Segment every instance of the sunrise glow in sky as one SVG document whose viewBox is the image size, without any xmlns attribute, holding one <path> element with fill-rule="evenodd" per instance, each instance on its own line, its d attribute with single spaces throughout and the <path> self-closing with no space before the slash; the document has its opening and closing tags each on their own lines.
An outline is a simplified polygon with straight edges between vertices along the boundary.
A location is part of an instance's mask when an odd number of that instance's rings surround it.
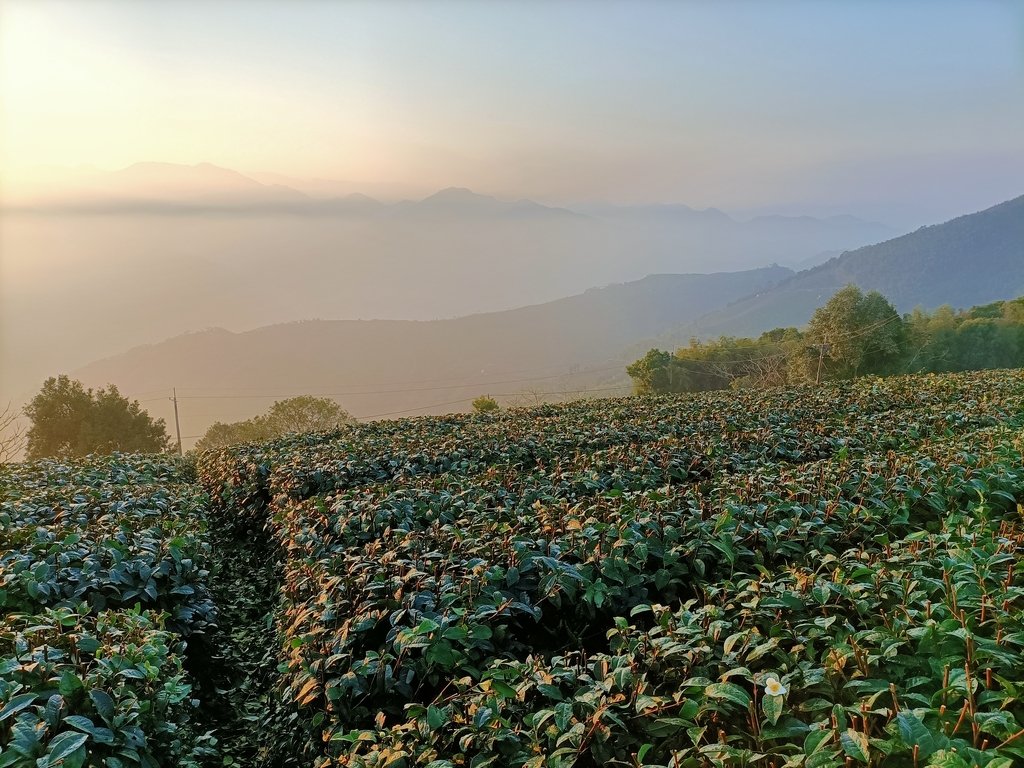
<svg viewBox="0 0 1024 768">
<path fill-rule="evenodd" d="M 9 184 L 46 177 L 40 167 L 89 165 L 111 170 L 141 161 L 208 162 L 239 170 L 384 183 L 412 189 L 462 185 L 488 193 L 548 200 L 673 201 L 737 208 L 793 204 L 841 209 L 879 198 L 916 198 L 953 212 L 1020 193 L 1024 170 L 1024 4 L 1014 2 L 560 3 L 520 2 L 169 2 L 1 0 L 0 16 L 0 165 Z"/>
</svg>

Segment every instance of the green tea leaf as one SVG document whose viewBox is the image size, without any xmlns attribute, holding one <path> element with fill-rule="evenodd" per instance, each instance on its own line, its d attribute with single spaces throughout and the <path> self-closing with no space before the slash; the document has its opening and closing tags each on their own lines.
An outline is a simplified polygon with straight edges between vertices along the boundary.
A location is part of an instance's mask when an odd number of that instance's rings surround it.
<svg viewBox="0 0 1024 768">
<path fill-rule="evenodd" d="M 30 693 L 15 696 L 2 708 L 0 708 L 0 722 L 10 717 L 31 705 L 37 699 L 36 694 Z"/>
<path fill-rule="evenodd" d="M 918 754 L 921 759 L 926 758 L 940 748 L 945 746 L 948 741 L 944 736 L 938 736 L 932 733 L 914 713 L 908 710 L 903 710 L 897 716 L 896 720 L 901 739 L 907 747 L 918 746 Z"/>
<path fill-rule="evenodd" d="M 778 721 L 782 713 L 784 704 L 784 696 L 778 695 L 763 695 L 761 702 L 763 711 L 770 724 L 775 725 Z"/>
<path fill-rule="evenodd" d="M 745 708 L 749 706 L 751 702 L 751 698 L 747 691 L 734 683 L 714 683 L 705 687 L 705 695 L 710 698 L 731 701 Z"/>
<path fill-rule="evenodd" d="M 869 761 L 869 746 L 868 737 L 864 734 L 851 728 L 840 734 L 840 740 L 844 753 L 851 757 L 859 762 L 867 764 Z"/>
<path fill-rule="evenodd" d="M 66 765 L 70 765 L 66 758 L 85 744 L 89 737 L 83 733 L 65 732 L 56 736 L 50 744 L 47 756 L 49 766 Z M 64 763 L 60 762 L 65 759 Z"/>
</svg>

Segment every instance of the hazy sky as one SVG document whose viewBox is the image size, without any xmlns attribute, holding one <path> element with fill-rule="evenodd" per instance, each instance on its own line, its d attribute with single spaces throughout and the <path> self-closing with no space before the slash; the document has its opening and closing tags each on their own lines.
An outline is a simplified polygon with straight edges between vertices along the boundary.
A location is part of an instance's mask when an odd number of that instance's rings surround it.
<svg viewBox="0 0 1024 768">
<path fill-rule="evenodd" d="M 9 181 L 33 176 L 37 165 L 119 167 L 140 161 L 209 162 L 240 170 L 385 183 L 414 190 L 459 185 L 494 194 L 544 200 L 677 201 L 700 207 L 871 213 L 895 204 L 928 219 L 976 209 L 1024 192 L 1024 3 L 1018 2 L 588 2 L 214 2 L 0 0 L 0 165 Z"/>
</svg>

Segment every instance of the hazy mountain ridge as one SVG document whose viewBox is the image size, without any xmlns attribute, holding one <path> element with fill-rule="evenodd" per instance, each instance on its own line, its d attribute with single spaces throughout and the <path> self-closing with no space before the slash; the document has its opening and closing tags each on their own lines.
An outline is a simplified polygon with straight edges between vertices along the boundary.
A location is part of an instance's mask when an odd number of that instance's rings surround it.
<svg viewBox="0 0 1024 768">
<path fill-rule="evenodd" d="M 680 203 L 656 203 L 644 205 L 583 204 L 566 207 L 546 205 L 529 199 L 503 200 L 452 185 L 421 198 L 384 202 L 362 192 L 351 191 L 352 183 L 323 180 L 305 181 L 275 174 L 246 174 L 204 162 L 192 166 L 158 162 L 140 162 L 114 172 L 82 171 L 42 188 L 10 192 L 3 208 L 10 212 L 45 214 L 148 213 L 186 214 L 209 213 L 280 213 L 318 215 L 438 213 L 456 216 L 475 215 L 551 215 L 604 218 L 613 221 L 630 221 L 731 227 L 761 235 L 777 233 L 789 236 L 794 227 L 839 232 L 868 240 L 894 233 L 891 227 L 846 214 L 819 218 L 808 216 L 761 215 L 741 221 L 716 208 L 696 209 Z"/>
<path fill-rule="evenodd" d="M 305 392 L 335 394 L 343 406 L 361 418 L 410 409 L 429 414 L 469 405 L 449 402 L 489 392 L 498 395 L 535 390 L 565 392 L 610 387 L 626 392 L 629 388 L 622 351 L 632 343 L 657 333 L 660 329 L 691 321 L 705 312 L 783 280 L 793 273 L 778 266 L 745 272 L 702 275 L 654 275 L 635 282 L 608 286 L 543 304 L 446 320 L 422 321 L 382 320 L 321 320 L 278 324 L 239 333 L 216 329 L 182 335 L 85 366 L 73 374 L 92 386 L 114 380 L 126 393 L 149 392 L 179 387 L 179 394 L 225 392 L 299 394 Z M 225 397 L 199 401 L 201 408 L 182 407 L 184 434 L 199 434 L 214 421 L 249 417 L 271 403 L 274 398 Z M 168 405 L 158 402 L 151 410 L 163 416 Z"/>
<path fill-rule="evenodd" d="M 961 216 L 941 224 L 928 226 L 880 243 L 848 251 L 822 264 L 798 273 L 774 287 L 699 319 L 696 323 L 676 333 L 680 337 L 691 335 L 752 335 L 774 327 L 801 326 L 809 320 L 813 311 L 844 285 L 853 283 L 865 290 L 879 290 L 904 313 L 919 305 L 929 310 L 944 304 L 963 308 L 1024 295 L 1024 195 L 982 211 Z"/>
<path fill-rule="evenodd" d="M 383 200 L 353 191 L 352 185 L 321 180 L 297 191 L 288 178 L 258 173 L 263 181 L 218 166 L 143 163 L 112 173 L 80 168 L 66 186 L 58 185 L 59 170 L 38 190 L 48 205 L 31 208 L 6 184 L 1 199 L 9 206 L 22 200 L 21 214 L 8 207 L 0 217 L 0 247 L 4 254 L 0 284 L 0 392 L 19 399 L 55 370 L 68 370 L 148 341 L 203 327 L 249 328 L 306 317 L 428 319 L 452 317 L 541 303 L 582 292 L 591 286 L 634 281 L 650 274 L 709 273 L 755 269 L 775 262 L 791 267 L 826 251 L 845 249 L 884 239 L 894 232 L 880 224 L 793 217 L 737 219 L 718 209 L 697 210 L 681 204 L 556 206 L 520 198 L 504 200 L 457 186 L 405 201 Z M 41 304 L 60 311 L 39 312 Z"/>
<path fill-rule="evenodd" d="M 562 215 L 580 215 L 566 209 L 547 206 L 528 199 L 506 201 L 458 187 L 442 189 L 421 199 L 386 203 L 360 192 L 341 194 L 312 195 L 279 181 L 262 182 L 237 171 L 206 163 L 189 166 L 171 163 L 142 162 L 111 172 L 82 172 L 62 184 L 58 182 L 45 189 L 29 190 L 5 203 L 4 211 L 43 214 L 96 214 L 165 213 L 171 215 L 209 213 L 280 213 L 318 215 L 434 213 L 457 215 L 553 214 Z"/>
<path fill-rule="evenodd" d="M 94 387 L 114 381 L 128 393 L 166 391 L 173 385 L 192 392 L 228 391 L 223 398 L 198 400 L 185 410 L 185 434 L 199 434 L 213 421 L 250 417 L 277 397 L 305 392 L 336 395 L 343 406 L 362 418 L 416 412 L 440 412 L 464 407 L 468 399 L 485 391 L 501 396 L 532 389 L 553 392 L 606 392 L 608 388 L 629 388 L 623 367 L 645 345 L 685 344 L 691 336 L 754 335 L 778 325 L 800 325 L 839 288 L 850 282 L 886 293 L 904 312 L 919 304 L 928 308 L 944 303 L 967 306 L 1024 294 L 1024 201 L 1024 196 L 981 212 L 844 254 L 798 274 L 778 266 L 743 272 L 704 274 L 657 274 L 518 309 L 479 313 L 447 320 L 340 320 L 281 323 L 242 333 L 214 330 L 180 336 L 90 364 L 75 373 Z M 454 189 L 442 197 L 464 199 L 474 193 Z M 256 389 L 261 397 L 237 396 Z"/>
<path fill-rule="evenodd" d="M 438 191 L 420 200 L 407 200 L 385 207 L 396 213 L 409 213 L 416 215 L 468 216 L 559 216 L 582 217 L 580 214 L 565 208 L 547 206 L 528 199 L 509 201 L 500 200 L 492 196 L 483 195 L 462 187 L 449 187 Z"/>
</svg>

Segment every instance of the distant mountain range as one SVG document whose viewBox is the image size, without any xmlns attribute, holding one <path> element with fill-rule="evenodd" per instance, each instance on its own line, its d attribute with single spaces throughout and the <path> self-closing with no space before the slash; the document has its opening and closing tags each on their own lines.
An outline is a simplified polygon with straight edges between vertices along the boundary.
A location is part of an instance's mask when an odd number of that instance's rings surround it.
<svg viewBox="0 0 1024 768">
<path fill-rule="evenodd" d="M 361 193 L 334 194 L 308 193 L 283 183 L 263 183 L 236 171 L 205 163 L 190 166 L 168 163 L 144 162 L 111 172 L 81 172 L 72 175 L 64 182 L 22 197 L 20 202 L 6 205 L 6 210 L 37 213 L 120 214 L 141 213 L 175 215 L 202 214 L 225 214 L 246 215 L 276 213 L 317 216 L 400 216 L 410 214 L 433 214 L 463 216 L 550 215 L 579 215 L 564 209 L 549 207 L 529 200 L 503 201 L 458 187 L 443 189 L 422 199 L 385 203 Z"/>
<path fill-rule="evenodd" d="M 707 315 L 677 332 L 678 339 L 695 335 L 752 335 L 773 327 L 800 326 L 808 321 L 814 310 L 845 284 L 853 283 L 865 290 L 880 290 L 904 313 L 918 306 L 933 308 L 945 304 L 963 308 L 1024 295 L 1024 195 L 977 213 L 967 215 L 880 243 L 849 251 L 818 266 L 805 270 L 769 289 Z"/>
<path fill-rule="evenodd" d="M 44 376 L 190 329 L 216 327 L 244 329 L 302 318 L 383 318 L 419 320 L 454 317 L 543 303 L 597 286 L 632 282 L 651 274 L 717 273 L 755 269 L 774 263 L 790 267 L 821 261 L 824 255 L 882 240 L 898 233 L 881 224 L 848 217 L 760 216 L 743 220 L 713 208 L 701 210 L 678 204 L 557 206 L 530 199 L 501 199 L 456 186 L 406 200 L 376 199 L 349 182 L 242 173 L 210 164 L 140 163 L 117 171 L 44 169 L 0 188 L 4 272 L 0 287 L 0 398 L 20 399 L 36 389 Z"/>
<path fill-rule="evenodd" d="M 640 351 L 655 344 L 664 348 L 687 341 L 691 335 L 753 335 L 780 325 L 800 325 L 839 288 L 850 282 L 885 293 L 905 312 L 918 305 L 931 308 L 945 303 L 965 307 L 1024 294 L 1024 200 L 1023 196 L 990 209 L 842 255 L 798 274 L 778 266 L 742 272 L 700 275 L 661 274 L 534 306 L 438 321 L 313 321 L 274 325 L 243 333 L 214 330 L 184 335 L 95 363 L 75 372 L 89 385 L 115 382 L 128 392 L 161 390 L 173 381 L 185 394 L 182 411 L 187 434 L 200 434 L 212 421 L 242 418 L 262 410 L 276 398 L 306 392 L 331 395 L 360 418 L 464 409 L 472 397 L 487 392 L 505 399 L 532 390 L 559 394 L 607 394 L 629 390 L 623 367 Z M 466 192 L 451 193 L 460 203 Z"/>
<path fill-rule="evenodd" d="M 780 266 L 743 272 L 702 275 L 654 275 L 639 281 L 592 290 L 576 296 L 518 309 L 437 321 L 311 321 L 274 325 L 239 334 L 219 329 L 187 334 L 88 365 L 73 374 L 95 387 L 114 381 L 125 393 L 163 391 L 171 381 L 185 398 L 181 412 L 185 434 L 199 434 L 215 420 L 243 419 L 266 408 L 276 398 L 257 396 L 314 393 L 335 394 L 337 400 L 359 418 L 409 409 L 422 413 L 451 411 L 485 391 L 497 395 L 537 391 L 575 392 L 597 387 L 602 392 L 630 390 L 622 352 L 636 341 L 692 321 L 711 310 L 778 283 L 793 273 Z M 164 402 L 150 408 L 158 415 L 170 415 Z M 201 394 L 215 395 L 192 403 L 187 398 Z"/>
<path fill-rule="evenodd" d="M 502 200 L 458 187 L 445 188 L 421 199 L 384 202 L 351 190 L 351 184 L 321 180 L 312 182 L 271 174 L 254 174 L 263 180 L 204 162 L 193 166 L 145 161 L 113 172 L 80 169 L 46 185 L 9 195 L 4 208 L 6 212 L 54 215 L 268 216 L 274 214 L 425 226 L 435 222 L 448 228 L 494 220 L 528 221 L 539 229 L 550 223 L 551 231 L 540 229 L 537 236 L 567 242 L 567 249 L 594 251 L 594 240 L 618 254 L 626 253 L 646 259 L 653 269 L 664 269 L 683 256 L 705 268 L 747 269 L 773 262 L 796 266 L 824 253 L 876 242 L 898 232 L 885 225 L 851 216 L 833 216 L 820 219 L 807 216 L 760 216 L 740 221 L 717 209 L 697 210 L 681 204 L 548 206 L 529 199 Z"/>
</svg>

